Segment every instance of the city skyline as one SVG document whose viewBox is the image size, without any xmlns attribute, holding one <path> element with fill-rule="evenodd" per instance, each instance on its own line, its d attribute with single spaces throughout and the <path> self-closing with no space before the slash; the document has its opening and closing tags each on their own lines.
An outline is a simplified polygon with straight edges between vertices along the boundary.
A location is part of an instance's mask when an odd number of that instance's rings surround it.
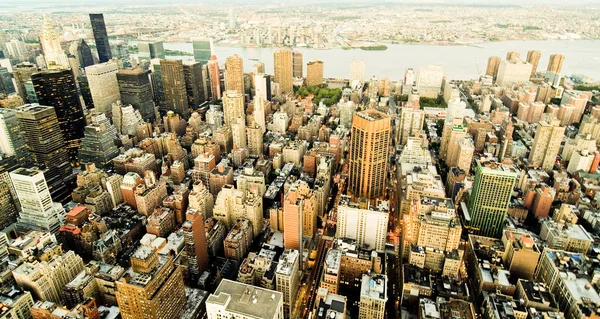
<svg viewBox="0 0 600 319">
<path fill-rule="evenodd" d="M 111 8 L 113 0 L 98 1 L 86 8 L 86 1 L 67 0 L 43 14 L 52 3 L 27 0 L 0 20 L 0 292 L 0 317 L 23 319 L 224 319 L 592 319 L 600 317 L 600 263 L 600 68 L 596 69 L 600 29 L 594 5 L 575 4 L 465 1 L 297 1 L 160 3 L 134 1 Z"/>
</svg>

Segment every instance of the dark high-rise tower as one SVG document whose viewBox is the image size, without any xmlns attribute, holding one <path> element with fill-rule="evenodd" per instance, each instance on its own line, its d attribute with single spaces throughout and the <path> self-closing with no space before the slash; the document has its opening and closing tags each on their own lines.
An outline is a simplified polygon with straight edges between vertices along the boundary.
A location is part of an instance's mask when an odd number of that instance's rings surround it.
<svg viewBox="0 0 600 319">
<path fill-rule="evenodd" d="M 78 150 L 81 144 L 81 139 L 84 135 L 85 125 L 85 118 L 78 94 L 74 76 L 70 70 L 51 70 L 33 74 L 31 77 L 39 104 L 54 107 L 61 131 L 64 138 L 69 155 L 73 163 L 77 163 L 77 156 Z"/>
<path fill-rule="evenodd" d="M 147 122 L 153 122 L 155 118 L 153 95 L 149 75 L 149 71 L 145 71 L 139 68 L 134 69 L 121 69 L 117 74 L 117 78 L 122 102 L 124 106 L 130 104 L 139 111 L 143 119 Z"/>
<path fill-rule="evenodd" d="M 108 62 L 112 57 L 112 55 L 110 47 L 103 14 L 89 14 L 90 18 L 94 37 L 100 63 Z"/>
<path fill-rule="evenodd" d="M 81 39 L 77 44 L 77 53 L 80 65 L 83 68 L 94 64 L 94 59 L 91 50 L 84 39 Z"/>
<path fill-rule="evenodd" d="M 186 89 L 184 70 L 183 65 L 181 60 L 160 60 L 161 71 L 166 104 L 166 108 L 175 112 L 187 119 L 189 116 L 188 99 Z"/>
<path fill-rule="evenodd" d="M 13 84 L 13 77 L 11 73 L 12 72 L 9 72 L 8 68 L 0 67 L 0 94 L 4 94 L 8 95 L 16 92 L 16 90 Z"/>
<path fill-rule="evenodd" d="M 65 180 L 71 176 L 72 172 L 72 168 L 69 161 L 69 155 L 65 146 L 65 141 L 59 125 L 59 121 L 55 112 L 55 108 L 48 106 L 42 106 L 38 104 L 27 104 L 17 108 L 17 118 L 21 129 L 24 133 L 27 147 L 36 166 L 44 170 L 44 175 L 54 201 L 64 202 L 68 200 L 71 191 L 65 185 Z"/>
<path fill-rule="evenodd" d="M 184 72 L 185 82 L 188 101 L 188 106 L 191 108 L 197 108 L 200 104 L 203 99 L 203 94 L 202 90 L 203 86 L 202 79 L 202 64 L 199 62 L 186 62 L 183 66 Z"/>
<path fill-rule="evenodd" d="M 85 105 L 83 106 L 87 109 L 91 109 L 94 108 L 93 100 L 90 89 L 88 80 L 87 75 L 83 74 L 77 78 L 77 80 L 79 84 L 79 89 L 83 100 Z"/>
<path fill-rule="evenodd" d="M 152 86 L 153 96 L 154 101 L 161 111 L 166 111 L 165 95 L 162 76 L 162 72 L 160 63 L 160 59 L 152 59 L 150 66 L 151 71 L 150 78 Z"/>
</svg>

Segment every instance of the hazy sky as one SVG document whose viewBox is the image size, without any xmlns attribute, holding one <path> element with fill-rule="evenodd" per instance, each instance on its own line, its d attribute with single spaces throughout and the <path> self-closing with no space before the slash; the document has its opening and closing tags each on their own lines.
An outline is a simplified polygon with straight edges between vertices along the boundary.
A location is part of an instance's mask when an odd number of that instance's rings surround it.
<svg viewBox="0 0 600 319">
<path fill-rule="evenodd" d="M 75 5 L 82 4 L 86 5 L 129 4 L 154 4 L 159 3 L 163 4 L 174 3 L 205 4 L 221 4 L 242 3 L 246 4 L 257 3 L 269 3 L 273 4 L 280 3 L 297 4 L 308 3 L 374 3 L 394 2 L 417 3 L 431 2 L 434 3 L 455 3 L 478 4 L 512 4 L 535 3 L 543 4 L 546 3 L 564 3 L 564 0 L 307 0 L 246 0 L 170 0 L 168 1 L 160 0 L 64 0 L 1 0 L 4 4 L 17 5 L 42 5 L 46 6 L 55 5 Z M 596 0 L 568 0 L 569 4 L 578 3 L 596 3 Z"/>
</svg>

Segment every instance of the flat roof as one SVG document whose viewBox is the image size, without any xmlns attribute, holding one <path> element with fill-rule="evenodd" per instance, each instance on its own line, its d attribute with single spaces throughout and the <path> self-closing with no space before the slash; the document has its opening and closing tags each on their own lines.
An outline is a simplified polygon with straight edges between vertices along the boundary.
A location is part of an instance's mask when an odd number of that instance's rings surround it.
<svg viewBox="0 0 600 319">
<path fill-rule="evenodd" d="M 283 303 L 283 293 L 233 281 L 227 279 L 223 279 L 215 292 L 208 297 L 207 303 L 219 305 L 223 306 L 226 311 L 252 318 L 274 318 L 276 313 L 278 313 Z"/>
</svg>

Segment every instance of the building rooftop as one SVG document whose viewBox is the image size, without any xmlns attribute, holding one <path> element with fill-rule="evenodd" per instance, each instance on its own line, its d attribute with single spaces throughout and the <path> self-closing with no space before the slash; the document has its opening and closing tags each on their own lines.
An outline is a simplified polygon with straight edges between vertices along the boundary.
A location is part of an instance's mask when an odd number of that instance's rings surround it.
<svg viewBox="0 0 600 319">
<path fill-rule="evenodd" d="M 561 276 L 564 280 L 566 286 L 569 292 L 577 303 L 583 303 L 600 304 L 600 297 L 597 292 L 586 278 L 578 277 L 573 273 L 561 273 Z"/>
<path fill-rule="evenodd" d="M 452 299 L 449 301 L 440 303 L 439 309 L 440 313 L 441 319 L 475 319 L 475 310 L 472 303 L 465 301 L 457 299 Z"/>
<path fill-rule="evenodd" d="M 558 306 L 556 302 L 553 294 L 548 291 L 546 285 L 540 282 L 531 281 L 522 279 L 518 279 L 518 284 L 520 284 L 523 289 L 525 296 L 529 302 L 539 303 L 552 308 L 558 309 Z"/>
<path fill-rule="evenodd" d="M 147 246 L 142 245 L 140 246 L 139 246 L 137 250 L 134 252 L 133 257 L 137 259 L 144 260 L 148 258 L 152 254 L 153 250 L 152 248 Z"/>
<path fill-rule="evenodd" d="M 65 285 L 64 289 L 71 289 L 75 290 L 79 289 L 83 289 L 83 287 L 91 282 L 94 278 L 93 274 L 89 273 L 87 270 L 83 270 L 74 278 L 68 283 Z"/>
<path fill-rule="evenodd" d="M 544 252 L 548 257 L 554 264 L 555 268 L 562 272 L 570 272 L 576 274 L 583 274 L 587 273 L 587 259 L 585 255 L 578 253 L 574 253 L 546 248 Z"/>
<path fill-rule="evenodd" d="M 343 253 L 341 250 L 337 249 L 331 249 L 327 251 L 326 260 L 325 258 L 326 273 L 334 275 L 337 275 L 339 271 L 341 260 Z"/>
<path fill-rule="evenodd" d="M 205 302 L 208 296 L 208 292 L 200 289 L 185 287 L 185 292 L 187 300 L 185 308 L 183 312 L 180 316 L 181 319 L 192 319 L 196 318 L 199 314 L 200 310 Z"/>
<path fill-rule="evenodd" d="M 224 279 L 221 282 L 215 292 L 208 297 L 207 303 L 219 305 L 223 306 L 227 312 L 233 313 L 249 317 L 260 318 L 273 318 L 275 314 L 280 311 L 283 303 L 283 297 L 282 293 L 275 291 Z"/>
<path fill-rule="evenodd" d="M 280 258 L 276 269 L 276 273 L 283 275 L 288 275 L 286 276 L 292 275 L 292 271 L 294 270 L 294 265 L 297 265 L 297 262 L 299 254 L 298 250 L 288 250 L 284 251 L 284 252 Z"/>
<path fill-rule="evenodd" d="M 391 118 L 386 114 L 381 112 L 374 109 L 370 109 L 359 112 L 353 113 L 360 117 L 366 120 L 371 121 L 375 121 L 380 120 L 387 119 Z"/>
<path fill-rule="evenodd" d="M 504 175 L 508 176 L 517 177 L 520 171 L 514 164 L 508 164 L 500 163 L 494 160 L 482 159 L 476 162 L 479 169 L 481 169 L 482 173 L 487 174 Z"/>
<path fill-rule="evenodd" d="M 19 168 L 9 173 L 16 175 L 19 175 L 28 177 L 32 177 L 42 173 L 41 171 L 35 168 Z"/>
<path fill-rule="evenodd" d="M 317 294 L 326 296 L 320 300 L 316 307 L 315 318 L 318 319 L 341 319 L 345 318 L 345 307 L 346 309 L 347 297 L 329 293 L 328 293 L 326 288 L 319 288 Z"/>
<path fill-rule="evenodd" d="M 370 201 L 365 201 L 366 207 L 364 210 L 380 212 L 389 212 L 389 202 L 387 201 L 377 200 L 376 206 L 370 205 Z M 359 207 L 360 203 L 353 202 L 351 196 L 341 195 L 338 204 L 341 207 L 348 207 L 358 209 L 362 209 Z"/>
<path fill-rule="evenodd" d="M 577 224 L 565 223 L 558 223 L 553 220 L 548 219 L 543 222 L 548 228 L 549 232 L 553 233 L 555 237 L 562 235 L 571 238 L 580 240 L 593 241 L 593 239 L 589 233 L 585 229 L 582 225 Z"/>
<path fill-rule="evenodd" d="M 386 301 L 387 299 L 387 277 L 384 275 L 372 274 L 374 275 L 363 274 L 362 278 L 361 289 L 361 298 L 364 297 Z"/>
<path fill-rule="evenodd" d="M 5 286 L 0 289 L 0 317 L 4 318 L 4 317 L 8 311 L 15 306 L 15 305 L 19 300 L 21 298 L 25 295 L 30 293 L 11 286 Z"/>
<path fill-rule="evenodd" d="M 421 298 L 419 301 L 419 308 L 420 314 L 419 318 L 424 319 L 439 319 L 440 317 L 440 313 L 438 309 L 437 305 L 433 300 L 426 298 Z"/>
<path fill-rule="evenodd" d="M 489 314 L 489 318 L 494 319 L 515 319 L 515 312 L 516 304 L 510 296 L 501 295 L 497 294 L 490 294 L 486 300 L 489 306 L 489 307 L 493 312 Z"/>
</svg>

